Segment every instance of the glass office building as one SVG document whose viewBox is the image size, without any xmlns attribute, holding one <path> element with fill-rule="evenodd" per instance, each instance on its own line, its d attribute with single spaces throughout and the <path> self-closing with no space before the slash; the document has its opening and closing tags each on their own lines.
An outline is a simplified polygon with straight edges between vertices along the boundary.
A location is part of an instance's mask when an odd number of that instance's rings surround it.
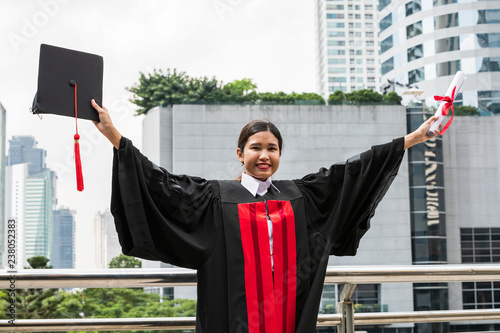
<svg viewBox="0 0 500 333">
<path fill-rule="evenodd" d="M 316 0 L 315 4 L 316 20 L 317 90 L 327 99 L 329 95 L 336 91 L 349 92 L 362 89 L 380 90 L 380 76 L 379 43 L 377 20 L 378 14 L 377 6 L 378 2 L 373 0 Z"/>
<path fill-rule="evenodd" d="M 450 0 L 382 0 L 379 5 L 380 9 L 379 17 L 382 86 L 392 83 L 415 86 L 424 91 L 422 96 L 428 105 L 434 105 L 433 96 L 445 94 L 453 76 L 460 70 L 466 74 L 467 78 L 461 91 L 456 98 L 456 103 L 478 107 L 481 113 L 487 115 L 500 113 L 500 1 Z"/>
</svg>

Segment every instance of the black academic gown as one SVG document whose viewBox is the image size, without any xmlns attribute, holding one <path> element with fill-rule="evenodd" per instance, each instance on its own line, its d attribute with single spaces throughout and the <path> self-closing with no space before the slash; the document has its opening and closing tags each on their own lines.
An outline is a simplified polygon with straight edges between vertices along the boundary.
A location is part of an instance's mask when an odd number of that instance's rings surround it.
<svg viewBox="0 0 500 333">
<path fill-rule="evenodd" d="M 157 260 L 183 267 L 197 269 L 198 291 L 196 332 L 212 333 L 235 332 L 263 332 L 268 333 L 313 332 L 316 326 L 317 316 L 329 255 L 355 255 L 361 238 L 369 228 L 369 222 L 377 206 L 395 177 L 404 153 L 404 138 L 395 139 L 392 143 L 375 146 L 371 149 L 346 161 L 297 180 L 273 182 L 279 192 L 271 186 L 265 196 L 255 198 L 237 181 L 210 181 L 197 177 L 172 174 L 152 163 L 137 150 L 128 139 L 122 137 L 119 149 L 114 152 L 111 210 L 124 254 L 151 260 Z M 271 262 L 266 210 L 273 224 L 273 266 Z"/>
</svg>

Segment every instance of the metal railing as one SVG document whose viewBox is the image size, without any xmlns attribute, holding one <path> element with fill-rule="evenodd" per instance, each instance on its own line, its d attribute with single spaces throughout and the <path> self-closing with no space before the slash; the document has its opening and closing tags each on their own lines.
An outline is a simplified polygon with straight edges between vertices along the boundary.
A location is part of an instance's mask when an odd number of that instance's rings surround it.
<svg viewBox="0 0 500 333">
<path fill-rule="evenodd" d="M 354 325 L 406 323 L 469 321 L 476 320 L 500 320 L 500 309 L 400 312 L 354 313 L 354 304 L 349 300 L 357 284 L 411 282 L 423 283 L 432 282 L 473 281 L 500 281 L 500 265 L 423 265 L 419 266 L 357 266 L 329 267 L 326 274 L 325 283 L 346 285 L 342 290 L 337 314 L 318 315 L 317 326 L 337 326 L 340 332 L 354 332 Z M 0 272 L 0 289 L 11 289 L 11 281 L 15 280 L 15 289 L 28 288 L 74 288 L 160 287 L 196 285 L 196 271 L 184 269 L 110 269 L 94 271 L 50 269 L 52 270 L 22 270 L 14 274 L 7 272 Z M 0 332 L 14 331 L 19 332 L 37 332 L 78 330 L 83 331 L 96 330 L 100 331 L 119 330 L 160 330 L 193 329 L 195 325 L 195 317 L 183 318 L 150 318 L 74 319 L 17 319 L 14 326 L 6 320 L 0 320 Z"/>
</svg>

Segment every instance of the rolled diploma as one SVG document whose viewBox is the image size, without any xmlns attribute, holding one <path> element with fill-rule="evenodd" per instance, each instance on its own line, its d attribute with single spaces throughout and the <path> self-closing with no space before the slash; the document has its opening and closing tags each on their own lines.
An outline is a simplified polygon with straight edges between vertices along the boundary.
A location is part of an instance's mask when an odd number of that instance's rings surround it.
<svg viewBox="0 0 500 333">
<path fill-rule="evenodd" d="M 455 76 L 450 85 L 447 91 L 445 96 L 451 97 L 452 92 L 454 87 L 456 87 L 455 92 L 455 96 L 452 98 L 456 98 L 460 90 L 460 89 L 466 78 L 465 74 L 461 71 L 458 71 Z M 441 124 L 445 117 L 442 113 L 442 110 L 446 102 L 443 101 L 439 106 L 434 116 L 439 116 L 439 119 L 433 122 L 430 127 L 427 133 L 429 135 L 434 135 L 434 131 L 439 128 L 440 123 Z"/>
</svg>

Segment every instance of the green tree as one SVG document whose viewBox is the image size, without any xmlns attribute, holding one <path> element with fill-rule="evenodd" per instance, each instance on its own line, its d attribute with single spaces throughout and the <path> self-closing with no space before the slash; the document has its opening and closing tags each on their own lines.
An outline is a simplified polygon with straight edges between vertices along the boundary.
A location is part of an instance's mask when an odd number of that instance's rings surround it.
<svg viewBox="0 0 500 333">
<path fill-rule="evenodd" d="M 121 254 L 120 255 L 113 258 L 111 260 L 109 264 L 109 268 L 140 268 L 142 267 L 142 263 L 139 259 Z"/>
<path fill-rule="evenodd" d="M 454 114 L 457 116 L 478 116 L 479 114 L 479 112 L 477 108 L 472 106 L 466 106 L 461 105 L 457 106 L 454 106 Z"/>
<path fill-rule="evenodd" d="M 27 259 L 27 260 L 32 269 L 50 269 L 53 267 L 46 264 L 51 260 L 44 256 L 34 256 Z"/>
<path fill-rule="evenodd" d="M 153 72 L 147 75 L 141 72 L 140 74 L 139 83 L 134 86 L 126 89 L 134 94 L 133 98 L 129 100 L 140 108 L 136 111 L 138 115 L 145 114 L 151 109 L 157 106 L 166 106 L 176 104 L 182 104 L 188 94 L 190 79 L 185 72 L 179 72 L 175 69 L 171 71 L 169 68 L 165 74 L 162 70 L 155 70 Z"/>
<path fill-rule="evenodd" d="M 402 97 L 400 96 L 395 92 L 390 92 L 383 96 L 383 98 L 384 100 L 391 101 L 395 103 L 396 105 L 400 105 L 401 103 Z"/>
<path fill-rule="evenodd" d="M 342 102 L 342 101 L 346 100 L 346 96 L 345 95 L 342 91 L 338 90 L 336 90 L 332 95 L 331 93 L 328 99 L 328 104 L 332 105 L 333 104 L 341 104 Z"/>
</svg>

